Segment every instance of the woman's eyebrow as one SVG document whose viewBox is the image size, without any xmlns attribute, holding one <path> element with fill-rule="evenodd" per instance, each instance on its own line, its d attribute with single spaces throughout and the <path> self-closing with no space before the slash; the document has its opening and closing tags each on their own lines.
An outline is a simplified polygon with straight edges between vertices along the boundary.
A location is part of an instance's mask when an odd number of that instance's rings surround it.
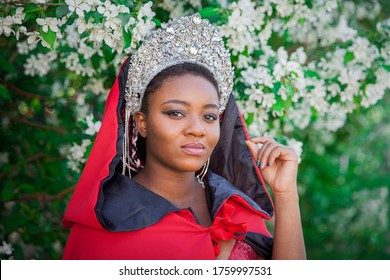
<svg viewBox="0 0 390 280">
<path fill-rule="evenodd" d="M 175 104 L 180 104 L 188 107 L 189 105 L 190 107 L 190 103 L 186 101 L 175 99 L 170 99 L 172 100 L 168 100 L 162 103 L 160 106 L 164 106 L 163 105 L 172 103 Z M 207 108 L 212 108 L 219 109 L 219 106 L 217 104 L 211 103 L 210 104 L 206 104 L 202 107 Z"/>
<path fill-rule="evenodd" d="M 186 106 L 190 106 L 190 103 L 187 102 L 182 100 L 174 99 L 170 99 L 172 100 L 168 100 L 162 103 L 160 106 L 164 106 L 163 105 L 171 103 L 184 105 Z"/>
</svg>

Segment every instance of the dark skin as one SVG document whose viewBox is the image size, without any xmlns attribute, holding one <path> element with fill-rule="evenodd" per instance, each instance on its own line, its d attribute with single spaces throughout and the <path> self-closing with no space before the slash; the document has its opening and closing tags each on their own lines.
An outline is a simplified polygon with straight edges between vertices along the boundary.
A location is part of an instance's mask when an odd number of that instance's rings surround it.
<svg viewBox="0 0 390 280">
<path fill-rule="evenodd" d="M 218 118 L 219 114 L 219 103 L 217 90 L 212 83 L 205 78 L 189 74 L 167 78 L 163 83 L 149 98 L 148 115 L 138 111 L 134 116 L 135 122 L 140 135 L 146 138 L 146 163 L 143 170 L 135 176 L 134 180 L 155 193 L 163 197 L 179 208 L 191 208 L 195 214 L 200 225 L 208 227 L 212 224 L 206 201 L 205 191 L 195 179 L 195 172 L 201 168 L 210 156 L 219 139 L 220 131 Z M 256 137 L 247 142 L 248 147 L 254 159 L 262 162 L 261 173 L 264 179 L 273 192 L 275 207 L 275 224 L 274 243 L 272 259 L 305 259 L 306 255 L 301 224 L 296 180 L 298 167 L 298 157 L 293 150 L 280 144 L 271 138 L 265 137 Z M 228 259 L 235 243 L 233 239 L 226 241 L 220 241 L 221 247 L 221 252 L 217 259 Z"/>
<path fill-rule="evenodd" d="M 200 169 L 209 157 L 219 139 L 218 102 L 218 94 L 215 88 L 209 81 L 202 77 L 187 74 L 182 76 L 168 78 L 157 91 L 153 93 L 149 101 L 148 115 L 138 112 L 134 117 L 140 135 L 146 138 L 146 163 L 144 169 L 134 177 L 134 180 L 169 201 L 178 208 L 191 208 L 195 214 L 200 224 L 207 227 L 211 225 L 211 221 L 206 202 L 205 191 L 195 179 L 195 171 Z M 195 150 L 193 154 L 185 146 L 192 143 L 202 144 L 203 149 Z"/>
</svg>

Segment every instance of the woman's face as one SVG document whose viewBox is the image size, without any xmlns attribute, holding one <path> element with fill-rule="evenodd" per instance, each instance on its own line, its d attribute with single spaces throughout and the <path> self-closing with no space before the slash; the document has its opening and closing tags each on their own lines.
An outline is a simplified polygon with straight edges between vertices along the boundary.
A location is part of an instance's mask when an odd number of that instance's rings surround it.
<svg viewBox="0 0 390 280">
<path fill-rule="evenodd" d="M 219 101 L 217 91 L 211 82 L 203 77 L 189 74 L 180 76 L 176 76 L 166 79 L 158 90 L 151 94 L 149 99 L 148 116 L 141 113 L 136 114 L 137 126 L 141 135 L 146 138 L 146 165 L 158 165 L 176 172 L 179 171 L 186 172 L 199 170 L 210 156 L 214 148 L 218 141 L 220 132 L 219 119 Z"/>
</svg>

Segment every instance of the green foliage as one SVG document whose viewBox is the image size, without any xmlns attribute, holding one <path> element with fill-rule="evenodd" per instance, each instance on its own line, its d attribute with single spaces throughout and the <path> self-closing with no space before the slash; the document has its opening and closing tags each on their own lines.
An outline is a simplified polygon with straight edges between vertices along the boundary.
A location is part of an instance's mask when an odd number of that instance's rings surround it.
<svg viewBox="0 0 390 280">
<path fill-rule="evenodd" d="M 390 100 L 388 91 L 384 99 L 369 109 L 362 109 L 361 102 L 364 97 L 372 97 L 372 93 L 367 91 L 368 86 L 377 82 L 378 70 L 390 72 L 389 62 L 383 53 L 365 68 L 359 59 L 366 53 L 351 49 L 355 42 L 338 40 L 327 45 L 318 34 L 309 28 L 311 23 L 300 12 L 295 20 L 299 28 L 308 28 L 308 37 L 315 35 L 311 43 L 299 42 L 292 34 L 295 24 L 291 24 L 294 13 L 283 18 L 276 8 L 277 4 L 272 2 L 270 11 L 255 28 L 253 22 L 245 22 L 254 29 L 234 33 L 231 37 L 249 33 L 249 39 L 264 38 L 257 49 L 244 44 L 242 51 L 231 51 L 236 78 L 234 88 L 239 100 L 255 109 L 246 113 L 247 124 L 254 126 L 263 120 L 262 132 L 271 132 L 286 145 L 291 137 L 304 143 L 299 177 L 301 209 L 308 256 L 313 259 L 388 259 L 390 254 L 389 218 L 390 122 L 389 116 Z M 69 231 L 62 227 L 61 220 L 71 194 L 74 189 L 96 133 L 86 134 L 89 127 L 86 116 L 92 116 L 94 125 L 102 117 L 106 94 L 114 82 L 120 63 L 127 56 L 122 53 L 143 41 L 133 28 L 140 19 L 136 16 L 147 1 L 120 0 L 106 2 L 125 5 L 130 10 L 117 15 L 119 35 L 105 25 L 108 19 L 95 8 L 85 11 L 84 22 L 61 0 L 52 0 L 48 5 L 20 2 L 0 4 L 0 18 L 16 14 L 18 7 L 23 7 L 25 15 L 22 23 L 14 23 L 10 35 L 1 28 L 0 41 L 0 176 L 0 211 L 1 215 L 0 240 L 12 244 L 13 252 L 0 258 L 31 259 L 60 259 Z M 314 94 L 320 92 L 319 99 L 331 106 L 341 99 L 348 83 L 339 81 L 339 71 L 347 69 L 352 72 L 363 67 L 362 76 L 357 78 L 357 86 L 352 100 L 330 112 L 336 114 L 345 105 L 355 105 L 359 110 L 350 115 L 345 126 L 335 133 L 316 127 L 315 122 L 330 118 L 316 107 L 318 99 L 310 100 Z M 233 11 L 221 6 L 219 1 L 203 1 L 196 7 L 189 1 L 173 0 L 175 7 L 164 7 L 161 1 L 154 1 L 153 10 L 156 14 L 148 20 L 158 26 L 168 21 L 175 8 L 188 14 L 197 11 L 215 25 L 227 24 Z M 366 16 L 362 19 L 354 18 L 347 24 L 358 32 L 356 38 L 368 38 L 371 47 L 381 50 L 389 41 L 375 29 L 379 19 Z M 264 74 L 272 76 L 277 65 L 287 68 L 287 63 L 293 70 L 286 71 L 267 85 L 256 83 L 249 86 L 243 74 L 248 67 L 238 66 L 244 58 L 248 60 L 248 66 L 265 70 Z M 252 86 L 276 101 L 265 110 L 244 91 Z M 59 32 L 47 31 L 37 24 L 36 19 L 48 17 L 65 20 L 58 27 Z M 342 1 L 337 1 L 336 11 L 329 15 L 331 25 L 324 25 L 324 34 L 335 32 L 338 17 L 343 9 Z M 308 126 L 298 130 L 299 122 L 288 119 L 288 112 L 295 110 L 297 119 L 309 109 Z M 344 51 L 339 61 L 345 69 L 328 69 L 337 50 Z M 70 149 L 79 148 L 82 155 L 75 166 L 70 166 L 73 154 Z M 319 14 L 327 12 L 314 1 L 303 1 L 309 10 L 316 7 Z M 302 63 L 290 58 L 299 48 L 306 56 Z M 333 96 L 325 86 L 340 85 L 340 92 Z M 240 43 L 227 35 L 223 39 L 226 44 L 233 40 L 232 50 Z M 390 6 L 383 2 L 383 18 L 388 18 Z M 270 30 L 269 39 L 264 30 L 268 23 L 280 31 Z M 99 28 L 84 27 L 84 31 L 76 30 L 88 21 Z M 264 1 L 252 1 L 257 9 Z M 305 97 L 315 104 L 300 103 Z M 77 23 L 73 31 L 66 31 L 67 27 Z M 362 4 L 370 5 L 371 1 L 358 1 Z M 44 40 L 51 48 L 41 45 Z M 389 33 L 388 24 L 382 28 Z M 146 24 L 148 15 L 141 18 Z M 114 40 L 106 34 L 119 37 Z M 133 18 L 135 23 L 126 27 Z M 39 72 L 47 66 L 47 71 Z"/>
<path fill-rule="evenodd" d="M 318 144 L 318 135 L 305 134 L 304 141 L 305 145 L 300 166 L 299 176 L 301 209 L 303 220 L 304 233 L 309 259 L 389 259 L 390 255 L 390 210 L 389 206 L 390 188 L 390 117 L 388 113 L 390 109 L 390 96 L 388 92 L 383 101 L 369 109 L 363 110 L 357 114 L 351 115 L 346 125 L 332 136 L 323 132 L 321 137 L 327 138 L 328 145 Z"/>
</svg>

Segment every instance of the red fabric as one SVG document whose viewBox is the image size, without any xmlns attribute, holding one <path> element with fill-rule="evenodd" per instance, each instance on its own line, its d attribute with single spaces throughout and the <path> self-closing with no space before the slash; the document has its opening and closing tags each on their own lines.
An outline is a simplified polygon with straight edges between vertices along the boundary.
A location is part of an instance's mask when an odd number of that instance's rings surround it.
<svg viewBox="0 0 390 280">
<path fill-rule="evenodd" d="M 242 241 L 237 241 L 229 257 L 229 260 L 254 260 L 258 259 L 258 257 L 256 251 L 248 244 Z"/>
<path fill-rule="evenodd" d="M 264 223 L 263 218 L 268 219 L 267 215 L 254 209 L 240 196 L 233 196 L 223 203 L 215 216 L 214 223 L 209 229 L 198 224 L 189 210 L 184 210 L 170 213 L 155 224 L 138 230 L 123 232 L 111 232 L 103 228 L 96 215 L 95 208 L 98 199 L 102 181 L 110 174 L 110 164 L 117 153 L 118 125 L 118 117 L 117 110 L 119 98 L 119 85 L 117 77 L 107 99 L 102 125 L 82 174 L 64 215 L 63 222 L 64 227 L 72 228 L 64 253 L 64 259 L 214 259 L 219 252 L 219 240 L 225 240 L 233 238 L 242 239 L 247 231 L 255 232 L 271 237 Z"/>
<path fill-rule="evenodd" d="M 64 259 L 177 259 L 216 259 L 216 241 L 220 236 L 223 240 L 231 239 L 232 235 L 241 234 L 238 239 L 242 239 L 246 232 L 248 230 L 271 236 L 266 227 L 260 213 L 247 207 L 246 203 L 240 196 L 234 196 L 225 201 L 217 213 L 213 225 L 208 228 L 198 224 L 189 210 L 183 210 L 169 214 L 156 224 L 139 230 L 115 233 L 75 223 L 72 228 L 65 250 Z M 246 218 L 247 226 L 239 222 Z M 227 230 L 225 235 L 222 230 Z"/>
<path fill-rule="evenodd" d="M 209 230 L 214 248 L 215 255 L 218 256 L 220 253 L 220 242 L 218 241 L 225 240 L 229 240 L 234 239 L 241 240 L 244 238 L 247 231 L 247 223 L 234 223 L 231 219 L 235 209 L 234 207 L 228 204 L 223 204 L 223 205 L 218 212 Z"/>
<path fill-rule="evenodd" d="M 101 182 L 109 174 L 109 165 L 116 153 L 116 141 L 112 140 L 118 138 L 118 122 L 116 110 L 118 105 L 119 93 L 118 77 L 117 77 L 107 99 L 101 127 L 98 133 L 92 149 L 74 193 L 69 203 L 63 218 L 63 223 L 64 227 L 71 227 L 74 222 L 98 229 L 103 229 L 96 217 L 94 210 L 97 200 Z"/>
</svg>

